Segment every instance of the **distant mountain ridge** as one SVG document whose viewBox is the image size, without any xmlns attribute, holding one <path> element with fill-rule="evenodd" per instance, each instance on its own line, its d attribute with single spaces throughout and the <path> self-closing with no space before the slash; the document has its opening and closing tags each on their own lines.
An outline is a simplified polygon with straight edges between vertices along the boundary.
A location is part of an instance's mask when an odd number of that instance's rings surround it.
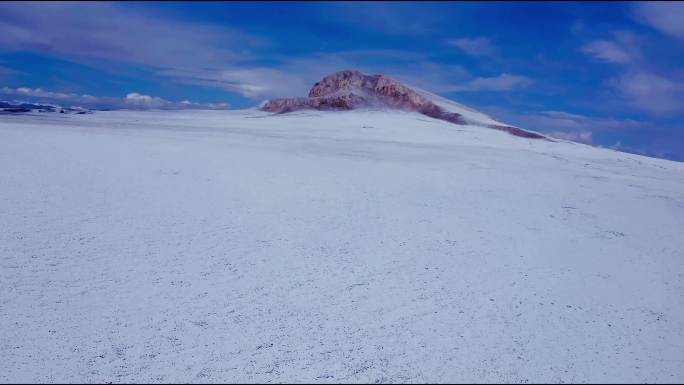
<svg viewBox="0 0 684 385">
<path fill-rule="evenodd" d="M 41 104 L 22 102 L 16 102 L 0 101 L 0 113 L 19 113 L 42 112 L 55 112 L 59 113 L 82 114 L 92 113 L 92 111 L 81 107 L 66 107 L 50 104 Z"/>
</svg>

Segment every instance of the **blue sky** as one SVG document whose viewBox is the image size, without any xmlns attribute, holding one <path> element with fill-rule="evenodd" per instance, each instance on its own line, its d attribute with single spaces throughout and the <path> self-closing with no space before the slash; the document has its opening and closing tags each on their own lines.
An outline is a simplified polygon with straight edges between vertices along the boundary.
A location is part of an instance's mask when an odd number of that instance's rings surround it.
<svg viewBox="0 0 684 385">
<path fill-rule="evenodd" d="M 684 161 L 684 3 L 583 3 L 443 2 L 357 3 L 353 2 L 195 3 L 40 3 L 0 2 L 0 99 L 34 101 L 105 108 L 250 108 L 266 98 L 305 95 L 312 84 L 323 76 L 340 69 L 356 69 L 371 73 L 382 73 L 481 110 L 508 123 L 591 144 Z"/>
</svg>

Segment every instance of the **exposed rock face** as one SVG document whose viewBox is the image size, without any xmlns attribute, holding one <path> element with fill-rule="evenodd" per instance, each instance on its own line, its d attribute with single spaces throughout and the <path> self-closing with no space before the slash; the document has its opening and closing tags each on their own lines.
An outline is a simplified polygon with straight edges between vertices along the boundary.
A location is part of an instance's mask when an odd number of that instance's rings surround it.
<svg viewBox="0 0 684 385">
<path fill-rule="evenodd" d="M 348 110 L 361 107 L 383 106 L 412 111 L 426 111 L 435 110 L 435 106 L 427 99 L 395 80 L 381 75 L 365 75 L 357 71 L 339 71 L 326 77 L 312 87 L 307 98 L 290 98 L 269 100 L 261 109 L 267 111 L 279 113 L 311 108 L 323 110 Z"/>
<path fill-rule="evenodd" d="M 416 111 L 428 116 L 458 124 L 467 124 L 460 114 L 446 111 L 435 104 L 430 100 L 396 80 L 382 75 L 366 75 L 358 71 L 344 70 L 327 76 L 313 86 L 310 91 L 308 97 L 286 98 L 269 100 L 260 109 L 276 113 L 283 113 L 306 109 L 329 110 L 348 110 L 367 107 L 386 107 L 408 111 Z M 505 131 L 515 135 L 530 138 L 545 138 L 541 135 L 513 127 L 493 125 L 488 127 Z"/>
</svg>

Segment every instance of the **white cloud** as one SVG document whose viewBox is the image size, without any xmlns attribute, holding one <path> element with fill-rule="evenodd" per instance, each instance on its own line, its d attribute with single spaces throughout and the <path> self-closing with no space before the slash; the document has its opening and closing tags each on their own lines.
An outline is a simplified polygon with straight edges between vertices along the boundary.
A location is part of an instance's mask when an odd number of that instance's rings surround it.
<svg viewBox="0 0 684 385">
<path fill-rule="evenodd" d="M 478 77 L 469 81 L 462 85 L 453 86 L 452 91 L 510 91 L 527 87 L 533 83 L 532 79 L 525 76 L 516 75 L 505 73 L 495 77 Z"/>
<path fill-rule="evenodd" d="M 684 112 L 684 82 L 669 79 L 653 73 L 635 71 L 626 73 L 615 79 L 613 79 L 611 83 L 624 99 L 633 106 L 641 110 L 657 115 L 668 115 Z"/>
<path fill-rule="evenodd" d="M 475 38 L 461 38 L 449 39 L 446 43 L 451 46 L 458 48 L 468 54 L 474 56 L 488 56 L 494 54 L 495 50 L 494 47 L 489 39 L 482 37 Z"/>
<path fill-rule="evenodd" d="M 630 119 L 619 119 L 589 116 L 559 111 L 541 111 L 536 113 L 525 115 L 523 117 L 529 125 L 531 124 L 538 128 L 546 130 L 563 131 L 570 131 L 578 133 L 583 131 L 610 130 L 617 130 L 638 127 L 640 123 Z"/>
<path fill-rule="evenodd" d="M 94 109 L 103 108 L 119 109 L 123 108 L 144 109 L 226 109 L 230 106 L 224 103 L 206 104 L 189 102 L 191 101 L 175 102 L 169 101 L 158 97 L 146 95 L 135 92 L 127 94 L 125 98 L 107 97 L 101 97 L 84 94 L 53 92 L 44 90 L 40 88 L 34 88 L 22 87 L 16 88 L 2 87 L 0 90 L 0 96 L 24 98 L 25 102 L 50 103 L 65 106 L 76 106 Z"/>
<path fill-rule="evenodd" d="M 638 3 L 634 5 L 634 15 L 637 20 L 658 30 L 664 34 L 679 39 L 684 40 L 684 3 L 675 1 L 665 2 L 648 1 Z"/>
<path fill-rule="evenodd" d="M 595 140 L 594 135 L 598 132 L 617 132 L 650 129 L 651 127 L 644 123 L 629 119 L 619 119 L 608 117 L 589 116 L 562 111 L 539 111 L 523 113 L 493 108 L 487 110 L 502 120 L 518 126 L 546 133 L 553 137 L 590 144 Z"/>
<path fill-rule="evenodd" d="M 279 65 L 269 68 L 262 67 L 244 68 L 234 67 L 215 70 L 164 70 L 161 74 L 183 83 L 214 87 L 237 93 L 254 100 L 278 97 L 305 96 L 313 85 L 323 77 L 337 71 L 348 69 L 354 69 L 369 73 L 380 73 L 433 92 L 448 92 L 452 90 L 451 82 L 468 77 L 467 71 L 462 66 L 434 63 L 426 60 L 426 55 L 418 53 L 392 50 L 354 50 L 329 53 L 313 53 L 307 56 L 292 58 L 280 58 Z"/>
<path fill-rule="evenodd" d="M 135 107 L 154 108 L 158 108 L 166 106 L 173 103 L 167 101 L 161 98 L 152 96 L 139 94 L 139 93 L 134 92 L 126 95 L 124 102 Z M 188 104 L 180 103 L 181 105 L 185 106 Z"/>
<path fill-rule="evenodd" d="M 126 100 L 134 101 L 137 102 L 139 101 L 148 102 L 157 98 L 146 95 L 142 95 L 134 92 L 135 93 L 130 93 L 126 95 Z"/>
<path fill-rule="evenodd" d="M 250 57 L 245 47 L 265 44 L 263 40 L 234 29 L 222 26 L 202 25 L 147 15 L 143 12 L 134 12 L 114 3 L 59 3 L 43 2 L 14 3 L 0 3 L 0 12 L 3 16 L 0 22 L 0 47 L 47 53 L 74 59 L 94 59 L 169 68 L 219 65 Z"/>
<path fill-rule="evenodd" d="M 0 49 L 40 52 L 102 69 L 120 70 L 119 64 L 135 65 L 176 82 L 226 90 L 253 99 L 305 95 L 313 84 L 324 76 L 342 69 L 357 69 L 367 72 L 385 74 L 434 92 L 451 92 L 455 82 L 465 82 L 469 76 L 462 66 L 429 62 L 428 54 L 394 50 L 364 50 L 318 53 L 295 57 L 270 55 L 268 60 L 274 64 L 268 67 L 253 65 L 259 48 L 270 45 L 269 41 L 229 27 L 180 21 L 161 15 L 154 15 L 116 3 L 0 3 Z M 334 9 L 359 15 L 358 9 L 382 11 L 373 14 L 360 22 L 369 28 L 375 28 L 392 33 L 414 33 L 436 20 L 421 19 L 419 23 L 411 23 L 420 8 L 409 5 L 391 7 L 378 3 L 367 5 L 339 4 L 320 6 L 329 11 Z M 502 90 L 524 86 L 526 79 L 509 75 L 494 79 L 475 79 L 468 89 Z M 160 100 L 130 99 L 127 105 L 164 104 Z M 475 38 L 472 43 L 480 43 L 479 50 L 487 51 L 487 41 Z"/>
<path fill-rule="evenodd" d="M 43 2 L 13 3 L 0 3 L 0 49 L 19 50 L 51 55 L 84 64 L 92 65 L 102 69 L 111 68 L 116 64 L 133 64 L 154 72 L 175 71 L 179 73 L 197 68 L 215 71 L 242 66 L 245 61 L 253 58 L 252 50 L 271 44 L 268 40 L 229 27 L 185 22 L 131 10 L 120 4 L 112 3 L 61 3 Z"/>
<path fill-rule="evenodd" d="M 597 40 L 585 45 L 582 49 L 582 51 L 593 56 L 601 61 L 617 63 L 626 63 L 630 61 L 630 55 L 615 43 L 611 41 L 603 40 Z"/>
<path fill-rule="evenodd" d="M 593 133 L 590 131 L 581 131 L 570 132 L 558 131 L 551 131 L 546 134 L 554 138 L 573 141 L 583 143 L 591 144 L 593 139 Z"/>
<path fill-rule="evenodd" d="M 608 40 L 604 39 L 591 41 L 582 47 L 581 51 L 601 61 L 612 63 L 625 64 L 631 64 L 640 60 L 642 56 L 641 51 L 641 39 L 631 32 L 620 30 L 612 32 L 612 39 Z"/>
<path fill-rule="evenodd" d="M 641 48 L 644 44 L 644 39 L 629 31 L 612 31 L 612 40 L 597 40 L 589 43 L 582 47 L 582 51 L 602 61 L 607 62 L 621 64 L 622 68 L 620 74 L 604 83 L 612 89 L 615 96 L 606 103 L 628 104 L 632 108 L 655 115 L 663 116 L 684 113 L 684 81 L 678 79 L 677 73 L 654 73 L 644 68 L 654 67 L 648 64 L 650 57 L 642 54 Z M 644 8 L 638 8 L 645 12 L 664 12 L 668 7 L 657 5 L 653 8 L 644 4 Z M 671 10 L 676 13 L 676 6 Z"/>
<path fill-rule="evenodd" d="M 13 88 L 3 87 L 0 90 L 1 94 L 27 97 L 32 98 L 48 99 L 71 102 L 69 101 L 93 102 L 99 99 L 91 95 L 83 94 L 52 92 L 37 88 L 34 89 L 26 87 Z"/>
<path fill-rule="evenodd" d="M 230 92 L 235 92 L 251 99 L 258 99 L 270 97 L 281 97 L 299 95 L 308 90 L 309 85 L 302 78 L 300 73 L 291 73 L 281 69 L 259 68 L 242 69 L 238 68 L 211 70 L 171 70 L 161 71 L 162 75 L 174 78 L 178 82 L 224 89 Z"/>
</svg>

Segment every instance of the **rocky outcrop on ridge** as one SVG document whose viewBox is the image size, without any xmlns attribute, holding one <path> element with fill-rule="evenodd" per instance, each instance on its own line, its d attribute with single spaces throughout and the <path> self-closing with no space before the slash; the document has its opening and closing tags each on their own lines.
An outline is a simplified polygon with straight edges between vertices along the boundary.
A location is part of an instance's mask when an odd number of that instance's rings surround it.
<svg viewBox="0 0 684 385">
<path fill-rule="evenodd" d="M 265 111 L 277 113 L 285 113 L 305 109 L 328 110 L 350 110 L 360 108 L 381 107 L 418 112 L 431 117 L 457 124 L 464 124 L 468 123 L 460 113 L 447 111 L 435 104 L 431 100 L 394 79 L 381 75 L 368 75 L 352 70 L 343 70 L 327 76 L 313 85 L 307 97 L 284 98 L 268 100 L 260 108 Z M 488 125 L 488 127 L 505 131 L 515 135 L 530 138 L 544 138 L 543 136 L 514 127 L 500 125 Z"/>
</svg>

